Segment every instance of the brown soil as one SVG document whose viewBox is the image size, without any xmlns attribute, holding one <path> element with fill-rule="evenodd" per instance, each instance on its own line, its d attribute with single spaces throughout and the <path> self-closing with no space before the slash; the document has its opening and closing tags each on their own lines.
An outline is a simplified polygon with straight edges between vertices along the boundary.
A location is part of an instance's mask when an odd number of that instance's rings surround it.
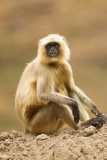
<svg viewBox="0 0 107 160">
<path fill-rule="evenodd" d="M 37 135 L 26 134 L 16 131 L 12 131 L 11 133 L 3 132 L 0 135 L 0 160 L 107 160 L 107 124 L 105 124 L 101 129 L 97 130 L 93 127 L 92 126 L 83 130 L 73 131 L 75 130 L 67 129 L 59 130 L 58 132 L 51 135 L 47 135 L 43 134 L 36 136 Z"/>
</svg>

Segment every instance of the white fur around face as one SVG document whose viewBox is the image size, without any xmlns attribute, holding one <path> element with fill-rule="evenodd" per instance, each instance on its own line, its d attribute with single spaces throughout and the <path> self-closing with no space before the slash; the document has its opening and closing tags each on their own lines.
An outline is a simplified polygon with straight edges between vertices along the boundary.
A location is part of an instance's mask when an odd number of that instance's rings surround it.
<svg viewBox="0 0 107 160">
<path fill-rule="evenodd" d="M 56 42 L 60 44 L 60 49 L 62 52 L 62 56 L 64 60 L 69 60 L 70 56 L 70 50 L 67 44 L 67 42 L 64 37 L 59 35 L 60 34 L 52 34 L 48 35 L 48 36 L 44 38 L 39 41 L 38 54 L 40 57 L 41 57 L 45 50 L 45 46 L 49 43 L 52 42 Z"/>
</svg>

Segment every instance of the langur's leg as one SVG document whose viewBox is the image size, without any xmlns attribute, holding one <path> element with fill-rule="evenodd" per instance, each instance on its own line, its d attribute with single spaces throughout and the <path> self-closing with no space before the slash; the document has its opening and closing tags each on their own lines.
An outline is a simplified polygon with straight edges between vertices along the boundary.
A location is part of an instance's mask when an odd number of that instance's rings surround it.
<svg viewBox="0 0 107 160">
<path fill-rule="evenodd" d="M 77 112 L 74 108 L 74 111 L 73 111 L 75 115 L 73 115 L 71 110 L 68 106 L 64 105 L 59 105 L 51 102 L 47 105 L 42 107 L 39 106 L 38 108 L 33 106 L 36 109 L 33 109 L 33 112 L 28 110 L 28 112 L 26 112 L 26 119 L 30 119 L 29 120 L 27 123 L 27 130 L 31 131 L 30 132 L 39 134 L 40 133 L 51 133 L 55 131 L 60 127 L 61 123 L 61 120 L 64 123 L 68 124 L 71 128 L 77 129 L 76 124 L 74 121 L 75 120 L 77 123 L 79 120 L 79 114 L 77 109 Z M 74 118 L 72 117 L 74 116 Z"/>
</svg>

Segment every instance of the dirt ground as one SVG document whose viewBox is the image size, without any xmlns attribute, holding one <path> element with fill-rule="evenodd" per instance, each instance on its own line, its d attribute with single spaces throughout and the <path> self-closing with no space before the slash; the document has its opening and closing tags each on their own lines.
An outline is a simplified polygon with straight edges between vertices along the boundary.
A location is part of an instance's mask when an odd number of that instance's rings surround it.
<svg viewBox="0 0 107 160">
<path fill-rule="evenodd" d="M 51 135 L 47 135 L 43 134 L 39 135 L 24 134 L 20 132 L 16 131 L 13 130 L 11 133 L 3 132 L 0 135 L 0 160 L 107 160 L 107 124 L 104 124 L 104 126 L 98 130 L 92 126 L 83 130 L 73 131 L 75 130 L 68 129 L 64 129 L 60 130 L 56 133 L 54 133 Z"/>
</svg>

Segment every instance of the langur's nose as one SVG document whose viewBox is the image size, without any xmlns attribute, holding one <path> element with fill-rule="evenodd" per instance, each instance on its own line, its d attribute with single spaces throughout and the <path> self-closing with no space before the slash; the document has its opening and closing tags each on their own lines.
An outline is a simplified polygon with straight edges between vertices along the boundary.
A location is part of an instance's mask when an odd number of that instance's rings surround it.
<svg viewBox="0 0 107 160">
<path fill-rule="evenodd" d="M 51 52 L 55 52 L 55 50 L 53 46 L 50 51 Z"/>
</svg>

